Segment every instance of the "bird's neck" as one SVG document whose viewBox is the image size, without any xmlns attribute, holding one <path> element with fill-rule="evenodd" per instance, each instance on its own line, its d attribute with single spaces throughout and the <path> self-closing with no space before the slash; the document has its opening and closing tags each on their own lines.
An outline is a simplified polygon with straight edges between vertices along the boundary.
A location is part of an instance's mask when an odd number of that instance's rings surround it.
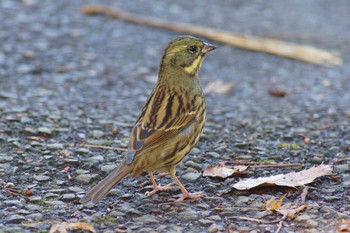
<svg viewBox="0 0 350 233">
<path fill-rule="evenodd" d="M 175 69 L 171 67 L 172 68 L 164 68 L 164 67 L 159 71 L 158 82 L 159 84 L 163 84 L 173 88 L 174 89 L 185 90 L 189 93 L 198 94 L 202 93 L 202 91 L 199 80 L 198 76 L 198 72 L 192 75 L 190 75 L 183 70 L 183 68 Z"/>
</svg>

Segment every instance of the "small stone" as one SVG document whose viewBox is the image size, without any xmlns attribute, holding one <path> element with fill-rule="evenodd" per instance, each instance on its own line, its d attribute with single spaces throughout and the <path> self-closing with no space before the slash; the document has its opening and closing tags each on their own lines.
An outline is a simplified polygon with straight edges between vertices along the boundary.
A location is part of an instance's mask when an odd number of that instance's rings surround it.
<svg viewBox="0 0 350 233">
<path fill-rule="evenodd" d="M 21 201 L 17 200 L 7 200 L 3 201 L 5 205 L 10 206 L 23 206 L 23 203 Z"/>
<path fill-rule="evenodd" d="M 198 221 L 201 226 L 205 226 L 206 227 L 211 225 L 215 222 L 209 220 L 203 219 L 202 219 L 198 220 Z"/>
<path fill-rule="evenodd" d="M 109 173 L 113 171 L 117 166 L 113 164 L 109 164 L 111 165 L 105 165 L 101 167 L 101 171 L 106 172 L 104 173 Z"/>
<path fill-rule="evenodd" d="M 36 220 L 37 221 L 42 219 L 43 218 L 43 214 L 39 213 L 32 213 L 34 214 L 27 215 L 26 218 L 32 220 Z"/>
<path fill-rule="evenodd" d="M 92 153 L 89 149 L 85 148 L 78 148 L 77 150 L 76 148 L 76 153 L 81 154 L 92 154 Z"/>
<path fill-rule="evenodd" d="M 55 206 L 61 206 L 65 204 L 64 202 L 60 201 L 45 201 L 44 203 L 48 205 Z"/>
<path fill-rule="evenodd" d="M 41 175 L 35 175 L 33 176 L 34 180 L 41 182 L 50 180 L 50 177 L 49 176 Z"/>
<path fill-rule="evenodd" d="M 100 155 L 96 155 L 98 156 L 95 156 L 88 158 L 85 159 L 85 162 L 95 163 L 100 162 L 104 160 L 104 157 Z"/>
<path fill-rule="evenodd" d="M 220 221 L 223 219 L 218 215 L 213 215 L 207 218 L 207 219 L 215 221 Z"/>
<path fill-rule="evenodd" d="M 215 152 L 210 152 L 206 153 L 206 156 L 213 158 L 221 158 L 221 155 L 219 153 Z"/>
<path fill-rule="evenodd" d="M 181 219 L 183 221 L 192 221 L 198 218 L 198 212 L 194 210 L 190 209 L 187 210 L 178 215 L 179 219 Z"/>
<path fill-rule="evenodd" d="M 98 176 L 98 174 L 81 174 L 77 176 L 76 175 L 75 180 L 83 183 L 88 184 L 92 181 L 90 180 L 96 179 Z"/>
<path fill-rule="evenodd" d="M 197 170 L 197 171 L 201 170 L 201 166 L 197 163 L 194 162 L 190 160 L 191 161 L 187 161 L 185 164 L 186 166 L 191 167 Z"/>
<path fill-rule="evenodd" d="M 34 204 L 26 204 L 25 207 L 27 210 L 32 211 L 40 211 L 44 208 L 42 206 Z"/>
<path fill-rule="evenodd" d="M 57 143 L 52 143 L 54 144 L 49 144 L 48 143 L 47 148 L 53 150 L 64 149 L 64 148 L 63 144 Z"/>
<path fill-rule="evenodd" d="M 238 195 L 237 200 L 235 204 L 237 206 L 242 206 L 244 205 L 251 200 L 251 198 L 246 196 L 239 196 Z"/>
<path fill-rule="evenodd" d="M 76 198 L 75 194 L 63 194 L 61 198 L 60 199 L 64 201 L 71 201 L 75 199 Z"/>
<path fill-rule="evenodd" d="M 199 172 L 191 172 L 184 174 L 182 177 L 182 178 L 190 181 L 194 181 L 198 179 L 201 175 Z"/>
<path fill-rule="evenodd" d="M 99 130 L 95 130 L 92 132 L 92 136 L 95 138 L 101 138 L 104 134 L 104 132 Z"/>
<path fill-rule="evenodd" d="M 336 173 L 340 173 L 342 174 L 347 172 L 350 171 L 350 164 L 341 164 L 339 165 L 335 165 L 333 166 L 334 170 Z"/>
<path fill-rule="evenodd" d="M 193 147 L 190 153 L 193 154 L 197 154 L 201 153 L 201 150 L 195 147 L 194 149 Z"/>
<path fill-rule="evenodd" d="M 40 127 L 37 129 L 39 133 L 51 135 L 52 134 L 52 130 L 50 128 L 44 127 Z"/>
<path fill-rule="evenodd" d="M 32 196 L 28 197 L 29 201 L 33 203 L 38 202 L 42 200 L 42 197 L 40 196 Z"/>
<path fill-rule="evenodd" d="M 208 228 L 208 232 L 211 232 L 209 233 L 214 232 L 221 232 L 223 229 L 223 227 L 214 223 Z"/>
<path fill-rule="evenodd" d="M 78 193 L 85 192 L 85 190 L 79 187 L 75 186 L 71 187 L 69 187 L 68 190 L 72 192 Z"/>
<path fill-rule="evenodd" d="M 8 216 L 5 220 L 5 222 L 10 223 L 19 223 L 25 220 L 26 218 L 24 216 L 15 214 L 13 215 Z"/>
</svg>

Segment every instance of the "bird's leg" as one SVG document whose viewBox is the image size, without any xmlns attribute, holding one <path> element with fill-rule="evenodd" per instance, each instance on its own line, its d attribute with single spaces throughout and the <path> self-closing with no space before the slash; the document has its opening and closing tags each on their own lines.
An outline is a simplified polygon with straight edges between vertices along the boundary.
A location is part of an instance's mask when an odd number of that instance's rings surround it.
<svg viewBox="0 0 350 233">
<path fill-rule="evenodd" d="M 177 200 L 174 202 L 182 202 L 187 198 L 192 200 L 195 201 L 199 200 L 203 194 L 202 192 L 190 193 L 189 193 L 176 176 L 175 173 L 175 167 L 171 167 L 173 168 L 170 168 L 169 173 L 171 176 L 175 181 L 179 187 L 182 193 L 182 197 L 181 197 Z"/>
<path fill-rule="evenodd" d="M 173 184 L 171 183 L 167 185 L 162 187 L 162 186 L 157 185 L 157 184 L 154 178 L 153 172 L 150 170 L 148 171 L 151 178 L 153 189 L 152 191 L 148 191 L 144 194 L 147 196 L 151 196 L 160 191 L 171 190 L 173 188 Z"/>
</svg>

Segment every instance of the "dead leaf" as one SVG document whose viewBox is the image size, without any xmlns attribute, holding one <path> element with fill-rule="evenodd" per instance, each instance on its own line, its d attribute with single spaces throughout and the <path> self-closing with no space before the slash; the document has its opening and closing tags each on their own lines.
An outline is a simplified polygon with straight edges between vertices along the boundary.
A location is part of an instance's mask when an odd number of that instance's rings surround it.
<svg viewBox="0 0 350 233">
<path fill-rule="evenodd" d="M 230 93 L 233 89 L 234 87 L 234 83 L 232 82 L 227 82 L 225 83 L 221 80 L 215 80 L 217 81 L 209 82 L 204 88 L 204 92 L 205 94 L 216 93 L 222 95 L 226 95 Z"/>
<path fill-rule="evenodd" d="M 334 224 L 337 224 L 338 226 L 338 227 L 337 231 L 340 232 L 350 232 L 350 220 L 348 220 L 342 219 L 342 220 L 334 222 Z"/>
<path fill-rule="evenodd" d="M 60 222 L 56 220 L 46 220 L 46 221 L 30 223 L 22 223 L 23 226 L 35 228 L 39 227 L 46 224 L 52 224 L 51 229 L 50 227 L 49 233 L 68 233 L 68 230 L 76 230 L 89 231 L 93 233 L 96 233 L 96 231 L 92 225 L 88 223 L 82 222 Z"/>
<path fill-rule="evenodd" d="M 280 97 L 285 97 L 287 93 L 286 91 L 278 89 L 269 89 L 269 91 L 268 91 L 271 96 Z"/>
<path fill-rule="evenodd" d="M 287 194 L 286 194 L 284 195 L 283 195 L 280 199 L 276 201 L 276 199 L 274 197 L 270 199 L 265 202 L 262 208 L 265 210 L 270 210 L 274 211 L 281 207 L 283 200 Z"/>
<path fill-rule="evenodd" d="M 303 186 L 306 184 L 313 182 L 316 178 L 327 175 L 331 175 L 332 171 L 332 167 L 329 165 L 322 165 L 324 164 L 314 167 L 298 172 L 293 172 L 286 174 L 281 174 L 268 177 L 252 178 L 240 181 L 234 184 L 232 187 L 239 190 L 248 190 L 260 186 L 283 186 L 292 187 Z"/>
<path fill-rule="evenodd" d="M 288 217 L 289 218 L 294 219 L 298 213 L 302 212 L 305 209 L 311 209 L 311 207 L 310 205 L 300 204 L 294 203 L 296 204 L 288 203 L 284 205 L 277 209 L 276 210 L 276 211 L 284 216 Z"/>
<path fill-rule="evenodd" d="M 87 223 L 83 222 L 60 222 L 62 223 L 57 223 L 51 226 L 49 233 L 57 233 L 55 232 L 62 233 L 68 233 L 67 229 L 68 230 L 82 230 L 89 231 L 93 233 L 96 233 L 96 231 L 93 226 Z"/>
<path fill-rule="evenodd" d="M 248 168 L 248 166 L 226 166 L 225 164 L 222 164 L 218 165 L 211 165 L 206 168 L 203 172 L 203 176 L 206 177 L 215 177 L 226 178 L 231 176 L 235 174 L 239 174 L 247 170 Z"/>
</svg>

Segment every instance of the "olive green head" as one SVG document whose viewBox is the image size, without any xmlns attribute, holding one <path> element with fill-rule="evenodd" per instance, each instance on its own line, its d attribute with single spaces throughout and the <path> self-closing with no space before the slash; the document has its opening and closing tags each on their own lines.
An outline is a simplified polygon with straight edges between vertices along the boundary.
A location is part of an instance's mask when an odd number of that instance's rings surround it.
<svg viewBox="0 0 350 233">
<path fill-rule="evenodd" d="M 179 36 L 170 42 L 164 52 L 161 64 L 161 68 L 165 67 L 170 69 L 184 72 L 190 75 L 196 75 L 203 61 L 205 54 L 215 49 L 216 47 L 191 36 Z"/>
</svg>

